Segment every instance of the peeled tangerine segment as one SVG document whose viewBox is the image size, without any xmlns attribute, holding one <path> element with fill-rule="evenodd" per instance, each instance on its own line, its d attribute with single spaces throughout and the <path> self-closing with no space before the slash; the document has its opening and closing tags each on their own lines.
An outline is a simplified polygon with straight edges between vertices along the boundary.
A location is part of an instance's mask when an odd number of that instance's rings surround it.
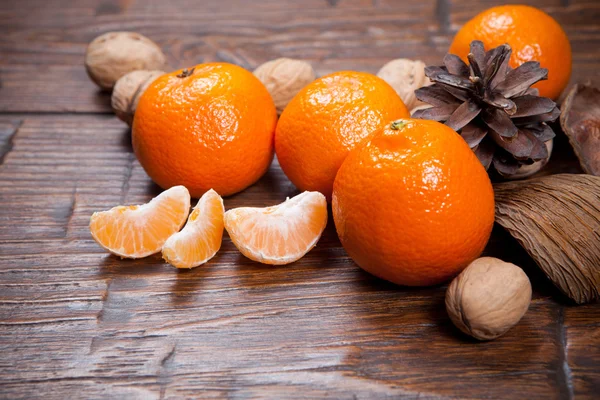
<svg viewBox="0 0 600 400">
<path fill-rule="evenodd" d="M 175 186 L 163 192 L 148 203 L 142 205 L 118 206 L 106 211 L 94 213 L 91 218 L 90 225 L 91 234 L 98 244 L 110 252 L 123 258 L 142 258 L 160 252 L 163 245 L 169 237 L 181 229 L 188 215 L 190 207 L 190 194 L 184 186 Z"/>
<path fill-rule="evenodd" d="M 318 192 L 304 192 L 278 205 L 264 208 L 243 207 L 230 210 L 225 213 L 225 227 L 236 247 L 248 258 L 265 264 L 280 265 L 287 264 L 298 260 L 316 245 L 327 223 L 327 204 L 325 196 Z"/>
<path fill-rule="evenodd" d="M 188 221 L 184 229 L 170 237 L 163 246 L 162 253 L 165 260 L 172 265 L 178 268 L 193 268 L 205 263 L 213 257 L 221 247 L 224 225 L 224 207 L 222 198 L 215 191 L 211 189 L 202 196 L 188 218 Z"/>
</svg>

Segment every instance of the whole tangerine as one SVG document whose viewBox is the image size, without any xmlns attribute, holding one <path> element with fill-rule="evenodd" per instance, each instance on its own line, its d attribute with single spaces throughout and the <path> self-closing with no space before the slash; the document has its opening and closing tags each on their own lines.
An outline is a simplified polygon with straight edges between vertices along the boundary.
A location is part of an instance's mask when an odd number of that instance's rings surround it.
<svg viewBox="0 0 600 400">
<path fill-rule="evenodd" d="M 323 77 L 309 84 L 292 99 L 281 115 L 276 129 L 275 148 L 279 163 L 284 172 L 296 187 L 303 191 L 320 191 L 330 200 L 334 180 L 338 169 L 349 152 L 369 134 L 390 120 L 410 116 L 407 108 L 392 87 L 380 78 L 367 72 L 341 71 Z"/>
<path fill-rule="evenodd" d="M 135 114 L 132 130 L 133 149 L 139 161 L 149 176 L 164 189 L 177 185 L 185 185 L 193 197 L 199 197 L 211 188 L 224 196 L 241 191 L 256 181 L 266 172 L 273 158 L 273 139 L 277 118 L 277 113 L 272 98 L 262 83 L 250 72 L 236 65 L 225 63 L 207 63 L 161 76 L 152 83 L 141 97 Z"/>
<path fill-rule="evenodd" d="M 528 61 L 538 61 L 542 67 L 548 69 L 548 80 L 539 82 L 532 87 L 539 89 L 540 95 L 554 99 L 558 98 L 568 83 L 570 78 L 572 65 L 572 54 L 569 40 L 565 32 L 556 20 L 541 10 L 534 7 L 523 5 L 504 5 L 485 10 L 467 22 L 457 33 L 450 47 L 449 53 L 459 55 L 466 63 L 470 41 L 479 40 L 483 42 L 486 49 L 491 49 L 506 43 L 513 49 L 510 61 L 510 65 L 515 68 Z"/>
<path fill-rule="evenodd" d="M 346 251 L 359 266 L 376 276 L 398 284 L 412 286 L 427 286 L 441 283 L 453 277 L 481 254 L 490 236 L 494 221 L 494 197 L 492 185 L 485 169 L 463 139 L 452 129 L 438 122 L 425 120 L 402 119 L 387 124 L 350 153 L 339 170 L 334 183 L 332 208 L 335 225 L 340 239 Z"/>
</svg>

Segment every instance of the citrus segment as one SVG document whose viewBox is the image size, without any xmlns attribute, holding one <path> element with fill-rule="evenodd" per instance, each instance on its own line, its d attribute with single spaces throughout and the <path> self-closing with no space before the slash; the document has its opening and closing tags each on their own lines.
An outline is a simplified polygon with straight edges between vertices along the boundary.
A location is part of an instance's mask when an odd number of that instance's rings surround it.
<svg viewBox="0 0 600 400">
<path fill-rule="evenodd" d="M 178 268 L 193 268 L 205 263 L 213 257 L 220 248 L 222 240 L 224 225 L 224 211 L 223 200 L 215 191 L 211 189 L 202 196 L 190 214 L 188 221 L 184 228 L 170 237 L 163 246 L 162 253 L 164 260 Z"/>
<path fill-rule="evenodd" d="M 298 260 L 316 245 L 327 223 L 327 204 L 325 196 L 318 192 L 304 192 L 278 205 L 264 208 L 244 207 L 230 210 L 225 213 L 225 227 L 236 247 L 248 258 L 265 264 L 280 265 L 287 264 Z"/>
<path fill-rule="evenodd" d="M 106 211 L 92 213 L 90 224 L 90 231 L 95 241 L 106 250 L 123 258 L 141 258 L 159 252 L 167 239 L 181 229 L 188 215 L 190 206 L 190 194 L 184 186 L 176 186 L 163 192 L 148 203 L 141 205 L 118 206 Z"/>
</svg>

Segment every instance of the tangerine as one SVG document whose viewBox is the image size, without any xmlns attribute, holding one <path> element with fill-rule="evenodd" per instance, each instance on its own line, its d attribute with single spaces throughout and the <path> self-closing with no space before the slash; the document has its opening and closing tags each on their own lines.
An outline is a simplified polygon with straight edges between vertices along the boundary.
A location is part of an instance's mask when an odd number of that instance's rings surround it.
<svg viewBox="0 0 600 400">
<path fill-rule="evenodd" d="M 479 40 L 483 42 L 486 49 L 491 49 L 506 43 L 510 44 L 512 51 L 510 62 L 511 67 L 515 68 L 528 61 L 539 61 L 542 68 L 548 68 L 548 79 L 537 83 L 533 87 L 539 89 L 540 95 L 554 99 L 558 98 L 568 83 L 570 78 L 572 65 L 572 54 L 569 40 L 565 32 L 556 20 L 541 10 L 534 7 L 523 5 L 505 5 L 491 8 L 482 12 L 467 22 L 457 33 L 450 47 L 449 53 L 459 55 L 466 63 L 470 42 L 474 40 Z"/>
<path fill-rule="evenodd" d="M 260 178 L 267 170 L 273 157 L 273 139 L 277 118 L 277 112 L 270 94 L 261 82 L 250 72 L 236 65 L 225 63 L 208 63 L 164 75 L 156 79 L 146 90 L 141 97 L 135 113 L 132 131 L 133 148 L 138 159 L 149 176 L 163 189 L 178 185 L 185 185 L 193 197 L 199 197 L 211 188 L 223 195 L 230 195 L 246 188 Z"/>
<path fill-rule="evenodd" d="M 369 134 L 390 120 L 410 116 L 406 107 L 393 88 L 383 80 L 374 75 L 362 72 L 342 71 L 325 76 L 309 84 L 292 99 L 281 115 L 276 129 L 275 146 L 277 157 L 283 171 L 296 187 L 304 191 L 319 191 L 330 199 L 336 173 L 349 151 L 353 148 Z"/>
<path fill-rule="evenodd" d="M 466 143 L 454 130 L 438 122 L 412 119 L 401 119 L 388 124 L 368 138 L 362 145 L 350 152 L 337 174 L 333 190 L 332 211 L 337 232 L 346 251 L 360 267 L 379 277 L 401 285 L 418 286 L 436 285 L 453 277 L 481 254 L 490 236 L 494 220 L 494 193 L 487 172 Z"/>
</svg>

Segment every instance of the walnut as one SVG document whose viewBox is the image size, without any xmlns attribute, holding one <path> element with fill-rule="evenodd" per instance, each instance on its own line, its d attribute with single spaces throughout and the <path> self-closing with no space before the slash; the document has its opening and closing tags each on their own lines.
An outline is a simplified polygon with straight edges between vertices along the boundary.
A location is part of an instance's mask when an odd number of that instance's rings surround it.
<svg viewBox="0 0 600 400">
<path fill-rule="evenodd" d="M 391 85 L 402 99 L 410 112 L 416 107 L 426 104 L 416 99 L 414 91 L 418 88 L 431 85 L 431 81 L 425 75 L 424 70 L 426 66 L 422 61 L 405 59 L 397 59 L 389 62 L 382 67 L 376 75 L 381 78 Z"/>
<path fill-rule="evenodd" d="M 132 125 L 134 114 L 141 96 L 150 84 L 158 77 L 164 74 L 164 71 L 156 70 L 149 71 L 147 70 L 131 71 L 119 79 L 116 83 L 112 92 L 111 103 L 113 110 L 120 120 L 125 122 L 130 126 Z"/>
<path fill-rule="evenodd" d="M 254 71 L 254 75 L 265 85 L 272 97 L 276 106 L 278 113 L 282 112 L 292 98 L 306 85 L 315 80 L 316 76 L 312 67 L 309 63 L 305 61 L 286 58 L 280 58 L 265 63 L 261 65 Z"/>
<path fill-rule="evenodd" d="M 468 267 L 451 282 L 446 294 L 446 309 L 453 323 L 462 331 L 480 340 L 490 340 L 501 336 L 518 323 L 529 307 L 532 293 L 531 285 L 527 276 L 522 269 L 513 264 L 491 257 L 482 257 L 472 262 Z"/>
<path fill-rule="evenodd" d="M 87 47 L 85 59 L 85 65 L 89 76 L 99 87 L 105 90 L 111 90 L 118 79 L 129 72 L 137 70 L 160 70 L 166 68 L 166 58 L 159 46 L 149 39 L 140 34 L 132 32 L 108 32 L 94 39 Z"/>
</svg>

